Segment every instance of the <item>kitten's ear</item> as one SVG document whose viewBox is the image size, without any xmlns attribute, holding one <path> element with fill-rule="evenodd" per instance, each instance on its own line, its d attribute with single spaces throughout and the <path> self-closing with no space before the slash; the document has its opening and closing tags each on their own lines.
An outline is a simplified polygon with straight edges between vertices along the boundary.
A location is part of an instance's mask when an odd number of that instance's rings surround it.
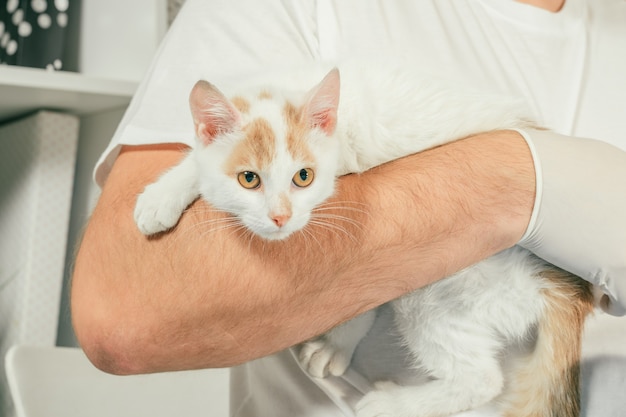
<svg viewBox="0 0 626 417">
<path fill-rule="evenodd" d="M 234 129 L 240 120 L 240 114 L 229 101 L 215 86 L 204 80 L 200 80 L 194 86 L 190 94 L 189 100 L 197 137 L 205 145 L 210 144 L 219 134 L 226 133 Z"/>
<path fill-rule="evenodd" d="M 340 89 L 340 77 L 338 68 L 333 68 L 325 77 L 321 82 L 310 91 L 308 101 L 305 106 L 305 117 L 307 117 L 311 127 L 318 127 L 324 131 L 327 135 L 331 135 L 335 129 L 337 121 L 337 111 L 339 103 Z"/>
</svg>

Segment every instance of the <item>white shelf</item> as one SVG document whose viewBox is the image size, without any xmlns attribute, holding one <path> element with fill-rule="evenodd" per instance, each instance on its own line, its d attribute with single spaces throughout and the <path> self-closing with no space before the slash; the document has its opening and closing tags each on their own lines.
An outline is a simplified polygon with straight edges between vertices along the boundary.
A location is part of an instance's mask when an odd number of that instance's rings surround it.
<svg viewBox="0 0 626 417">
<path fill-rule="evenodd" d="M 2 65 L 0 69 L 0 122 L 42 108 L 69 112 L 78 115 L 83 115 L 121 107 L 127 106 L 137 87 L 137 83 L 127 81 L 103 79 L 70 72 L 55 72 L 32 68 Z"/>
</svg>

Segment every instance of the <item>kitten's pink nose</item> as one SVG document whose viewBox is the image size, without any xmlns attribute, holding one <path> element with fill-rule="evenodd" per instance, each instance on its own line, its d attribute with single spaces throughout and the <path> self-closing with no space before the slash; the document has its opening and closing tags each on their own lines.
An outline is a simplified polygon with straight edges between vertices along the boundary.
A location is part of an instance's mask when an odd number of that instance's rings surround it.
<svg viewBox="0 0 626 417">
<path fill-rule="evenodd" d="M 271 219 L 278 227 L 282 227 L 283 226 L 289 221 L 290 217 L 290 215 L 273 215 L 272 214 Z"/>
</svg>

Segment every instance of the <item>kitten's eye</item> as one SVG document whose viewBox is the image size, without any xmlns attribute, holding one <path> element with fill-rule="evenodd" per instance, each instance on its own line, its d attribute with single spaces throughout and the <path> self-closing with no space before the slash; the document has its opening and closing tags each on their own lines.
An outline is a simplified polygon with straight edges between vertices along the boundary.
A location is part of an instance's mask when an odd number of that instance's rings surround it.
<svg viewBox="0 0 626 417">
<path fill-rule="evenodd" d="M 239 173 L 237 178 L 239 182 L 244 188 L 249 189 L 254 189 L 259 187 L 261 182 L 259 177 L 256 173 L 249 171 L 246 171 Z"/>
<path fill-rule="evenodd" d="M 314 173 L 313 169 L 309 168 L 303 168 L 294 175 L 292 180 L 295 185 L 299 187 L 305 187 L 309 186 L 312 182 L 314 178 Z"/>
</svg>

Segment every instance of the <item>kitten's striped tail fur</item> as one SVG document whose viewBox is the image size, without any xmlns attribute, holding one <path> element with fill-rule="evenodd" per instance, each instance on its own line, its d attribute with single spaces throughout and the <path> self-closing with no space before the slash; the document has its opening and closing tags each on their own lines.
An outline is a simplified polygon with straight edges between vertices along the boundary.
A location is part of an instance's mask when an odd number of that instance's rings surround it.
<svg viewBox="0 0 626 417">
<path fill-rule="evenodd" d="M 504 417 L 580 417 L 580 372 L 581 338 L 586 316 L 593 310 L 594 302 L 591 285 L 578 277 L 555 267 L 544 271 L 540 274 L 549 286 L 543 290 L 545 305 L 542 317 L 537 325 L 537 339 L 534 351 L 520 361 L 513 371 L 508 391 L 500 398 Z"/>
</svg>

